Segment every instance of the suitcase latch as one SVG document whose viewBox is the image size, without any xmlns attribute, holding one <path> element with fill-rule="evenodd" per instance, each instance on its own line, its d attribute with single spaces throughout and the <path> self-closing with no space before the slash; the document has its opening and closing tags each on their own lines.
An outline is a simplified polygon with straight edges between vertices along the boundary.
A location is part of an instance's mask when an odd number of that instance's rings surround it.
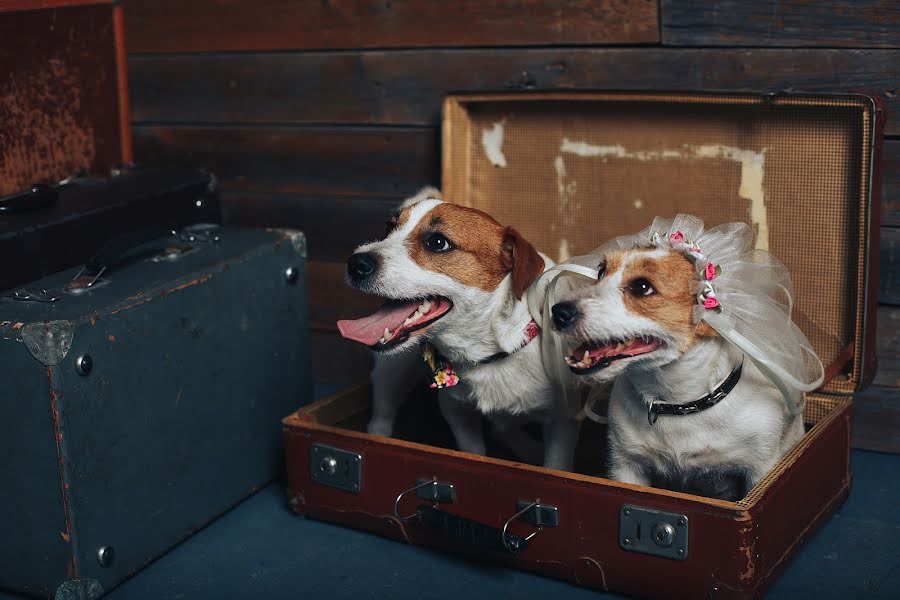
<svg viewBox="0 0 900 600">
<path fill-rule="evenodd" d="M 362 458 L 360 454 L 320 444 L 312 444 L 310 451 L 310 478 L 317 483 L 355 493 L 359 493 L 361 489 Z"/>
<path fill-rule="evenodd" d="M 625 504 L 620 510 L 619 546 L 624 550 L 642 553 L 684 561 L 688 556 L 688 545 L 689 521 L 685 515 L 656 510 Z"/>
</svg>

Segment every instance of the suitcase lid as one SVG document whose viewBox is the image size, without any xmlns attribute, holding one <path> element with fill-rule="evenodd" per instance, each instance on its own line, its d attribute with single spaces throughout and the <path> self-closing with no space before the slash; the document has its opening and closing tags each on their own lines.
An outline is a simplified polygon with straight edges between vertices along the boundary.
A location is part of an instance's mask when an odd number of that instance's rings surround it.
<svg viewBox="0 0 900 600">
<path fill-rule="evenodd" d="M 83 171 L 106 172 L 116 164 L 132 161 L 122 6 L 113 0 L 44 0 L 40 2 L 12 0 L 0 4 L 0 74 L 0 151 L 0 196 L 20 192 L 37 183 L 55 183 Z"/>
<path fill-rule="evenodd" d="M 754 229 L 756 248 L 769 250 L 790 269 L 795 291 L 794 321 L 807 336 L 826 368 L 823 393 L 852 393 L 874 376 L 874 324 L 878 286 L 873 271 L 877 256 L 878 214 L 873 209 L 873 175 L 880 149 L 881 114 L 874 100 L 863 95 L 763 95 L 712 93 L 551 93 L 455 95 L 445 99 L 443 120 L 443 191 L 448 200 L 486 211 L 503 223 L 511 225 L 555 261 L 589 252 L 615 236 L 638 233 L 657 216 L 670 218 L 682 212 L 703 218 L 707 228 L 726 222 L 744 221 Z"/>
<path fill-rule="evenodd" d="M 260 277 L 275 277 L 286 285 L 302 287 L 305 277 L 306 240 L 302 232 L 293 230 L 228 228 L 209 224 L 197 224 L 170 235 L 132 245 L 115 243 L 111 247 L 116 258 L 91 261 L 84 267 L 60 272 L 22 287 L 0 294 L 0 339 L 21 342 L 34 357 L 49 366 L 57 364 L 67 355 L 75 328 L 85 324 L 92 325 L 107 318 L 199 285 L 229 272 L 236 273 L 239 266 L 264 255 L 284 255 L 283 265 L 268 273 L 247 269 L 241 270 L 239 287 L 255 297 L 253 282 Z M 272 310 L 273 298 L 256 299 L 267 310 Z M 93 263 L 103 264 L 106 268 L 96 268 Z M 96 256 L 111 255 L 102 251 Z"/>
</svg>

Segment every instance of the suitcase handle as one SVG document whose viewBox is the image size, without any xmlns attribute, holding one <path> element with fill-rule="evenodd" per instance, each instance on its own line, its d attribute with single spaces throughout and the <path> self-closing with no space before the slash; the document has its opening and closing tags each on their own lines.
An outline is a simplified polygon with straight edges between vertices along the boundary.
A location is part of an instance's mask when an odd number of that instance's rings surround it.
<svg viewBox="0 0 900 600">
<path fill-rule="evenodd" d="M 42 184 L 37 184 L 24 191 L 0 197 L 0 213 L 6 214 L 30 212 L 40 210 L 49 207 L 57 202 L 59 195 L 58 189 Z"/>
<path fill-rule="evenodd" d="M 125 262 L 126 258 L 137 248 L 155 240 L 163 240 L 170 241 L 173 237 L 185 244 L 192 244 L 205 241 L 217 242 L 219 238 L 217 234 L 210 233 L 211 229 L 218 229 L 217 225 L 206 229 L 203 225 L 198 225 L 180 232 L 171 227 L 159 226 L 150 226 L 141 228 L 115 238 L 102 247 L 78 272 L 66 287 L 66 291 L 73 293 L 78 293 L 95 286 L 103 275 L 108 273 Z"/>
<path fill-rule="evenodd" d="M 558 526 L 558 512 L 557 507 L 541 504 L 540 498 L 530 501 L 519 500 L 516 506 L 517 512 L 507 519 L 501 529 L 443 511 L 437 505 L 441 502 L 454 502 L 455 493 L 453 485 L 439 482 L 436 478 L 418 480 L 417 485 L 400 493 L 394 502 L 394 515 L 400 522 L 416 519 L 425 526 L 436 531 L 457 542 L 478 547 L 485 550 L 518 553 L 523 551 L 531 540 L 546 526 Z M 413 492 L 417 492 L 417 497 L 431 500 L 432 504 L 420 504 L 414 513 L 402 516 L 399 509 L 402 498 Z M 526 536 L 523 536 L 509 532 L 510 525 L 517 519 L 525 520 L 535 525 L 536 529 Z"/>
</svg>

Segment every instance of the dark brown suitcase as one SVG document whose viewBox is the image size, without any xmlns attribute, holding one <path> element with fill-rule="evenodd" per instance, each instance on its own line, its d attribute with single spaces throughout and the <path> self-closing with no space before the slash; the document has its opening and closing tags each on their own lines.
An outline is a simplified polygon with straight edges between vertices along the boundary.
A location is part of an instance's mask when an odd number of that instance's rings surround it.
<svg viewBox="0 0 900 600">
<path fill-rule="evenodd" d="M 742 501 L 729 502 L 604 480 L 601 462 L 605 431 L 592 423 L 583 428 L 575 474 L 498 459 L 475 456 L 428 444 L 443 427 L 426 393 L 407 403 L 397 439 L 364 434 L 371 391 L 366 383 L 304 408 L 284 420 L 290 505 L 298 513 L 380 533 L 391 538 L 488 559 L 604 590 L 658 598 L 759 598 L 811 533 L 846 499 L 850 486 L 849 439 L 851 396 L 874 374 L 875 262 L 878 246 L 877 177 L 883 121 L 880 108 L 870 97 L 793 95 L 550 93 L 450 97 L 444 111 L 444 194 L 454 202 L 486 210 L 503 223 L 513 225 L 550 256 L 586 253 L 613 236 L 637 232 L 658 216 L 684 212 L 700 216 L 709 226 L 742 219 L 754 228 L 758 246 L 770 249 L 791 271 L 796 293 L 794 317 L 826 365 L 825 385 L 806 397 L 807 435 Z M 505 169 L 489 162 L 480 133 L 503 124 Z M 565 160 L 565 170 L 553 169 L 556 160 Z"/>
</svg>

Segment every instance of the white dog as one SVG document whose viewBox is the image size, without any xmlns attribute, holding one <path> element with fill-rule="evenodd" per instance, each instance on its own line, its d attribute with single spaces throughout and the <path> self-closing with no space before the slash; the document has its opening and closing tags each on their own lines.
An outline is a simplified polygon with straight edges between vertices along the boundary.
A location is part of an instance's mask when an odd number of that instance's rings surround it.
<svg viewBox="0 0 900 600">
<path fill-rule="evenodd" d="M 596 258 L 600 268 L 597 282 L 562 293 L 552 308 L 554 327 L 565 335 L 570 354 L 565 358 L 571 370 L 588 384 L 614 380 L 609 409 L 609 442 L 610 476 L 614 480 L 736 501 L 745 495 L 805 433 L 801 411 L 792 411 L 786 400 L 802 407 L 802 392 L 791 389 L 788 399 L 754 362 L 701 318 L 707 316 L 716 324 L 728 296 L 721 291 L 740 279 L 738 255 L 755 256 L 753 267 L 767 266 L 742 238 L 753 239 L 746 227 L 733 227 L 709 243 L 727 248 L 732 241 L 737 250 L 722 253 L 736 259 L 724 267 L 733 277 L 715 292 L 723 271 L 701 253 L 705 250 L 679 232 L 662 228 L 664 239 L 654 244 L 629 240 L 605 246 Z M 760 301 L 759 320 L 775 315 L 767 326 L 773 337 L 791 338 L 811 353 L 807 340 L 790 321 L 788 310 L 766 309 L 773 304 Z M 800 345 L 789 359 L 804 361 Z M 815 379 L 817 357 L 812 354 L 810 371 Z M 821 375 L 808 389 L 821 383 Z"/>
<path fill-rule="evenodd" d="M 426 189 L 403 204 L 385 239 L 360 246 L 348 260 L 348 282 L 354 287 L 386 299 L 385 305 L 370 317 L 337 323 L 343 336 L 368 345 L 377 353 L 372 378 L 374 388 L 373 413 L 368 429 L 371 434 L 391 435 L 397 408 L 425 370 L 421 347 L 426 340 L 436 352 L 436 373 L 433 387 L 439 387 L 439 405 L 462 451 L 485 455 L 481 415 L 487 416 L 501 437 L 527 460 L 540 462 L 534 444 L 520 427 L 525 420 L 541 422 L 544 434 L 543 466 L 571 471 L 578 424 L 556 400 L 557 394 L 542 365 L 539 327 L 533 322 L 522 294 L 552 263 L 510 227 L 504 227 L 481 211 L 441 201 L 435 189 Z"/>
</svg>

